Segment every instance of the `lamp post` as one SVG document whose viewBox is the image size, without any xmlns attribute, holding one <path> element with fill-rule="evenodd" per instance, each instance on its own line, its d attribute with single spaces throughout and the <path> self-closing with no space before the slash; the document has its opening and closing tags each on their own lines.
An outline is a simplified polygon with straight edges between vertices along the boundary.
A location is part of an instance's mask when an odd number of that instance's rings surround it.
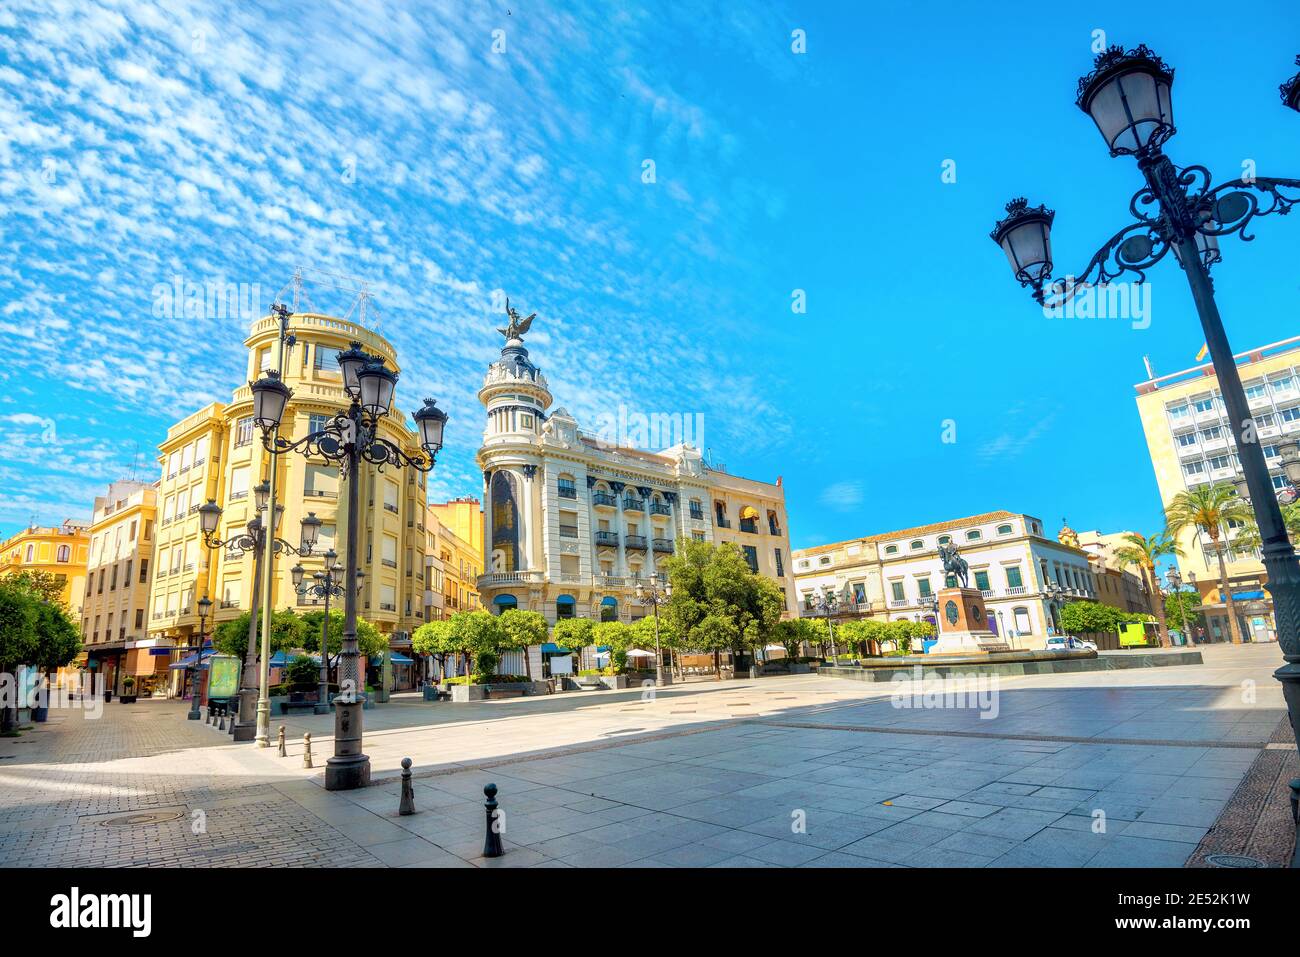
<svg viewBox="0 0 1300 957">
<path fill-rule="evenodd" d="M 936 595 L 931 594 L 919 596 L 918 602 L 923 611 L 920 620 L 925 620 L 924 616 L 927 613 L 933 615 L 934 622 L 936 633 L 934 638 L 939 639 L 941 631 L 941 617 L 939 614 L 939 603 Z"/>
<path fill-rule="evenodd" d="M 328 654 L 329 609 L 331 596 L 337 597 L 343 594 L 343 578 L 344 568 L 337 560 L 337 553 L 331 548 L 324 554 L 325 570 L 313 574 L 314 583 L 303 585 L 305 571 L 300 563 L 290 570 L 294 586 L 299 595 L 310 595 L 324 599 L 324 617 L 321 636 L 321 662 L 318 701 L 313 710 L 315 714 L 324 714 L 329 712 L 328 687 L 329 683 Z"/>
<path fill-rule="evenodd" d="M 187 716 L 187 720 L 197 720 L 201 718 L 199 702 L 198 680 L 204 644 L 206 637 L 206 619 L 211 606 L 211 600 L 205 596 L 197 602 L 200 622 L 199 629 L 198 645 L 195 656 L 195 663 L 191 670 L 191 694 L 192 702 L 190 711 Z"/>
<path fill-rule="evenodd" d="M 648 603 L 652 605 L 654 610 L 656 675 L 655 681 L 656 687 L 663 687 L 671 684 L 671 675 L 665 676 L 662 666 L 662 657 L 660 645 L 659 616 L 659 606 L 669 600 L 672 594 L 672 584 L 666 581 L 661 591 L 659 587 L 659 576 L 651 576 L 648 591 L 641 579 L 637 579 L 635 590 L 637 600 L 642 604 Z"/>
<path fill-rule="evenodd" d="M 1167 574 L 1167 579 L 1173 591 L 1179 612 L 1179 621 L 1185 644 L 1190 644 L 1187 634 L 1186 612 L 1181 599 L 1181 590 L 1182 578 L 1176 567 L 1171 567 Z"/>
<path fill-rule="evenodd" d="M 1285 663 L 1274 675 L 1282 683 L 1295 734 L 1300 741 L 1300 563 L 1289 540 L 1256 429 L 1215 299 L 1208 268 L 1220 259 L 1219 238 L 1236 232 L 1244 241 L 1255 238 L 1245 230 L 1257 216 L 1288 213 L 1300 200 L 1300 180 L 1250 176 L 1211 187 L 1211 173 L 1203 166 L 1176 167 L 1161 149 L 1175 133 L 1171 95 L 1174 71 L 1144 45 L 1130 51 L 1113 46 L 1097 56 L 1093 71 L 1079 81 L 1077 105 L 1093 119 L 1112 156 L 1133 156 L 1146 183 L 1132 198 L 1128 207 L 1135 220 L 1112 236 L 1079 274 L 1052 281 L 1050 229 L 1055 214 L 1044 206 L 1033 208 L 1023 198 L 1012 201 L 991 235 L 1004 251 L 1020 284 L 1031 287 L 1034 299 L 1045 306 L 1062 305 L 1086 287 L 1101 285 L 1130 272 L 1137 282 L 1171 250 L 1187 278 L 1222 394 L 1262 543 L 1263 559 Z M 1283 104 L 1300 111 L 1300 74 L 1281 85 Z"/>
<path fill-rule="evenodd" d="M 1064 588 L 1058 583 L 1054 581 L 1048 581 L 1044 590 L 1052 606 L 1053 617 L 1055 622 L 1055 631 L 1059 634 L 1065 634 L 1061 623 L 1060 616 L 1065 604 L 1066 593 Z"/>
<path fill-rule="evenodd" d="M 816 610 L 824 613 L 827 622 L 829 639 L 832 653 L 832 663 L 836 665 L 837 653 L 834 637 L 833 626 L 831 617 L 838 603 L 838 597 L 835 592 L 827 590 L 824 585 L 818 588 L 813 597 L 813 605 Z"/>
<path fill-rule="evenodd" d="M 309 557 L 315 545 L 321 522 L 313 512 L 301 520 L 299 545 L 295 547 L 274 534 L 283 515 L 283 505 L 271 505 L 269 483 L 264 482 L 253 488 L 254 502 L 258 514 L 245 525 L 243 533 L 223 540 L 215 536 L 224 510 L 211 498 L 198 509 L 204 542 L 209 549 L 226 548 L 230 553 L 254 554 L 254 569 L 251 592 L 249 633 L 245 659 L 241 674 L 240 707 L 233 737 L 236 741 L 255 740 L 259 708 L 265 701 L 269 721 L 268 677 L 269 641 L 264 633 L 261 654 L 264 667 L 258 670 L 257 624 L 262 575 L 271 578 L 270 565 L 264 561 L 265 554 L 289 553 Z M 272 534 L 265 534 L 265 516 L 273 515 Z M 265 604 L 268 611 L 262 618 L 269 620 L 271 603 L 268 599 Z M 254 674 L 259 674 L 259 684 L 253 685 Z"/>
<path fill-rule="evenodd" d="M 359 471 L 364 462 L 377 466 L 412 467 L 424 473 L 432 470 L 448 416 L 430 399 L 414 414 L 422 455 L 410 457 L 392 442 L 379 435 L 380 424 L 390 413 L 398 375 L 384 367 L 383 359 L 366 354 L 355 341 L 337 357 L 350 407 L 332 418 L 325 427 L 295 440 L 285 440 L 277 431 L 292 391 L 271 371 L 252 385 L 255 423 L 261 428 L 263 445 L 273 457 L 295 451 L 337 463 L 348 488 L 345 568 L 343 576 L 345 617 L 339 668 L 340 693 L 335 697 L 334 755 L 327 760 L 325 784 L 330 791 L 363 787 L 369 782 L 370 762 L 362 750 L 363 704 L 357 693 L 360 680 L 356 631 L 360 483 Z"/>
</svg>

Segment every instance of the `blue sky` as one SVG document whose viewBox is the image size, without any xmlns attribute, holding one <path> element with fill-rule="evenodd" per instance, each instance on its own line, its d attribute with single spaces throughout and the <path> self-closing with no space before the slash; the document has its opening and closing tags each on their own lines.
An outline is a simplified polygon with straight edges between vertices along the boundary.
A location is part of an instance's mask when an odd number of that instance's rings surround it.
<svg viewBox="0 0 1300 957">
<path fill-rule="evenodd" d="M 0 315 L 7 361 L 0 363 L 0 533 L 90 513 L 92 497 L 142 459 L 144 476 L 156 477 L 155 448 L 171 421 L 231 392 L 243 373 L 242 319 L 154 317 L 153 288 L 172 279 L 258 283 L 268 301 L 297 267 L 369 281 L 381 330 L 400 350 L 404 407 L 433 394 L 452 415 L 432 494 L 477 494 L 482 482 L 472 462 L 484 419 L 474 394 L 499 345 L 493 290 L 540 316 L 527 343 L 561 404 L 587 422 L 614 411 L 702 413 L 713 458 L 741 475 L 784 480 L 795 547 L 1003 507 L 1082 527 L 1154 529 L 1160 506 L 1132 395 L 1146 354 L 1162 374 L 1190 366 L 1202 340 L 1183 276 L 1171 260 L 1152 273 L 1150 328 L 1113 320 L 1047 320 L 1016 284 L 987 233 L 1013 195 L 1054 207 L 1057 264 L 1076 269 L 1121 225 L 1140 179 L 1132 161 L 1109 158 L 1091 122 L 1073 105 L 1076 79 L 1090 68 L 1093 30 L 1127 46 L 1146 41 L 1176 68 L 1174 162 L 1207 164 L 1222 182 L 1253 158 L 1261 175 L 1300 176 L 1300 116 L 1283 109 L 1276 93 L 1300 49 L 1300 7 L 1276 0 L 1225 23 L 1221 6 L 1021 3 L 549 4 L 535 2 L 382 4 L 106 3 L 18 1 L 0 11 Z M 1297 334 L 1299 221 L 1260 221 L 1254 244 L 1230 238 L 1214 278 L 1235 349 Z M 351 295 L 309 279 L 311 301 L 325 312 L 345 312 Z M 794 29 L 806 31 L 806 53 L 791 51 Z M 945 419 L 955 420 L 957 442 L 941 442 Z M 795 289 L 806 292 L 807 312 L 791 311 Z M 941 181 L 945 160 L 955 162 L 956 183 Z"/>
</svg>

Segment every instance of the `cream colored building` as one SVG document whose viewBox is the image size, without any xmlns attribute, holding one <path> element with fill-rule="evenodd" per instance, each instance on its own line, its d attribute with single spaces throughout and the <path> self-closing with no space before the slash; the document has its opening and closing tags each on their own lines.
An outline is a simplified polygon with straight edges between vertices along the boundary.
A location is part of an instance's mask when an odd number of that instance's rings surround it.
<svg viewBox="0 0 1300 957">
<path fill-rule="evenodd" d="M 96 496 L 89 534 L 90 541 L 85 596 L 80 623 L 86 666 L 104 677 L 107 689 L 121 692 L 120 678 L 131 673 L 143 686 L 166 680 L 170 655 L 151 655 L 148 634 L 148 600 L 156 518 L 156 485 L 125 480 L 112 483 L 104 496 Z M 139 686 L 138 694 L 150 690 Z"/>
<path fill-rule="evenodd" d="M 1098 529 L 1076 533 L 1076 544 L 1090 554 L 1097 579 L 1097 600 L 1129 612 L 1145 614 L 1156 614 L 1149 586 L 1143 581 L 1143 572 L 1134 565 L 1125 563 L 1116 557 L 1117 550 L 1130 546 L 1124 536 L 1134 533 L 1127 531 L 1103 534 Z"/>
<path fill-rule="evenodd" d="M 66 518 L 60 526 L 50 527 L 33 525 L 19 532 L 0 545 L 0 578 L 28 571 L 37 571 L 52 574 L 61 586 L 60 597 L 74 622 L 81 620 L 84 603 L 85 581 L 89 550 L 88 521 Z"/>
<path fill-rule="evenodd" d="M 633 621 L 653 612 L 635 598 L 635 583 L 654 577 L 682 539 L 737 543 L 754 570 L 777 581 L 787 593 L 788 609 L 795 605 L 783 487 L 749 479 L 707 466 L 699 450 L 686 441 L 652 453 L 604 441 L 581 431 L 576 420 L 563 407 L 554 409 L 546 378 L 531 361 L 522 340 L 508 338 L 500 358 L 489 367 L 478 397 L 487 410 L 487 422 L 477 460 L 485 479 L 483 569 L 478 585 L 483 605 L 495 613 L 511 607 L 540 611 L 551 622 L 567 617 Z"/>
<path fill-rule="evenodd" d="M 1207 363 L 1137 383 L 1136 400 L 1163 505 L 1167 507 L 1177 493 L 1199 485 L 1218 482 L 1237 483 L 1241 477 L 1240 464 L 1212 364 Z M 1286 492 L 1300 474 L 1300 450 L 1295 442 L 1300 435 L 1300 337 L 1293 337 L 1240 353 L 1234 357 L 1275 489 Z M 1234 528 L 1224 550 L 1229 582 L 1242 626 L 1257 640 L 1268 638 L 1272 630 L 1272 605 L 1264 586 L 1266 579 L 1258 551 L 1233 546 Z M 1225 604 L 1219 592 L 1218 556 L 1209 537 L 1189 528 L 1177 540 L 1184 555 L 1176 560 L 1184 582 L 1195 580 L 1214 640 L 1224 640 Z M 1283 463 L 1290 465 L 1290 479 Z"/>
<path fill-rule="evenodd" d="M 183 646 L 198 632 L 197 599 L 209 595 L 217 622 L 237 617 L 251 604 L 254 557 L 228 548 L 209 550 L 203 543 L 197 508 L 211 498 L 224 508 L 216 537 L 224 541 L 236 540 L 255 513 L 253 489 L 267 477 L 269 456 L 253 423 L 251 390 L 246 384 L 235 388 L 230 404 L 214 403 L 176 424 L 159 447 L 162 476 L 158 488 L 159 515 L 150 618 L 150 635 Z M 365 575 L 357 609 L 399 648 L 409 646 L 409 634 L 424 620 L 426 475 L 414 469 L 364 465 L 360 473 L 362 510 L 358 561 Z M 321 428 L 348 406 L 335 356 L 356 340 L 369 353 L 382 356 L 390 370 L 400 371 L 393 346 L 379 334 L 348 320 L 310 313 L 293 315 L 289 325 L 297 343 L 287 351 L 283 379 L 294 392 L 282 420 L 281 435 L 290 440 Z M 317 601 L 296 594 L 290 578 L 291 567 L 301 560 L 308 578 L 323 567 L 323 554 L 330 548 L 345 554 L 339 530 L 347 525 L 338 466 L 294 452 L 279 457 L 276 499 L 284 508 L 277 535 L 297 547 L 301 520 L 311 512 L 323 521 L 312 557 L 279 556 L 274 566 L 274 608 L 306 609 Z M 270 317 L 255 321 L 247 339 L 248 361 L 243 380 L 252 382 L 273 365 L 280 320 Z M 416 434 L 406 426 L 407 415 L 396 407 L 380 422 L 380 434 L 414 456 L 419 453 Z"/>
<path fill-rule="evenodd" d="M 835 619 L 870 617 L 886 620 L 934 620 L 925 603 L 941 589 L 958 583 L 944 575 L 938 546 L 955 543 L 969 567 L 968 586 L 982 590 L 990 627 L 1016 649 L 1040 649 L 1058 629 L 1058 615 L 1065 601 L 1080 599 L 1099 600 L 1096 575 L 1086 551 L 1047 537 L 1041 520 L 1025 514 L 1001 510 L 797 550 L 792 557 L 802 616 L 820 616 L 813 599 L 824 591 L 836 595 Z M 1049 595 L 1048 583 L 1059 585 L 1062 597 L 1057 599 Z"/>
</svg>

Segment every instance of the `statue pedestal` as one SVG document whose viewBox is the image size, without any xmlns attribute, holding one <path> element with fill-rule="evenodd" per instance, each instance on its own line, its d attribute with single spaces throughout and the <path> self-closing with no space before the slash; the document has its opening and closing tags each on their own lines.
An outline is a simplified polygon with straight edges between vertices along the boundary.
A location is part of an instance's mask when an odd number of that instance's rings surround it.
<svg viewBox="0 0 1300 957">
<path fill-rule="evenodd" d="M 945 588 L 937 593 L 939 621 L 935 644 L 929 650 L 928 655 L 961 654 L 965 655 L 1011 651 L 1009 645 L 988 628 L 988 616 L 981 593 L 977 588 Z"/>
</svg>

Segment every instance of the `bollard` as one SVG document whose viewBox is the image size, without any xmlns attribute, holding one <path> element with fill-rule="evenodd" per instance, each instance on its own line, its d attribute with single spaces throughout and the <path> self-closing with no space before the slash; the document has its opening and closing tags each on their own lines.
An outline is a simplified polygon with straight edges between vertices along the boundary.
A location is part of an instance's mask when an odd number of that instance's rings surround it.
<svg viewBox="0 0 1300 957">
<path fill-rule="evenodd" d="M 286 745 L 286 729 L 284 725 L 280 725 L 278 732 L 278 753 L 279 757 L 283 757 L 287 756 Z"/>
<path fill-rule="evenodd" d="M 226 731 L 225 714 L 225 710 L 223 707 L 219 713 L 219 719 L 218 730 L 222 731 Z M 233 724 L 233 718 L 232 720 L 232 726 Z"/>
<path fill-rule="evenodd" d="M 229 709 L 229 713 L 230 719 L 228 729 L 228 733 L 233 737 L 237 723 L 238 709 L 237 704 L 233 709 Z"/>
<path fill-rule="evenodd" d="M 303 768 L 313 768 L 311 745 L 311 735 L 308 731 L 303 737 L 304 750 L 303 759 Z"/>
<path fill-rule="evenodd" d="M 406 757 L 401 760 L 402 769 L 401 776 L 401 797 L 399 807 L 399 815 L 413 815 L 415 811 L 411 768 L 412 762 L 410 758 Z"/>
<path fill-rule="evenodd" d="M 496 796 L 498 789 L 494 783 L 490 783 L 484 787 L 486 819 L 486 830 L 483 857 L 501 857 L 504 853 L 500 836 L 496 826 L 498 807 Z"/>
</svg>

